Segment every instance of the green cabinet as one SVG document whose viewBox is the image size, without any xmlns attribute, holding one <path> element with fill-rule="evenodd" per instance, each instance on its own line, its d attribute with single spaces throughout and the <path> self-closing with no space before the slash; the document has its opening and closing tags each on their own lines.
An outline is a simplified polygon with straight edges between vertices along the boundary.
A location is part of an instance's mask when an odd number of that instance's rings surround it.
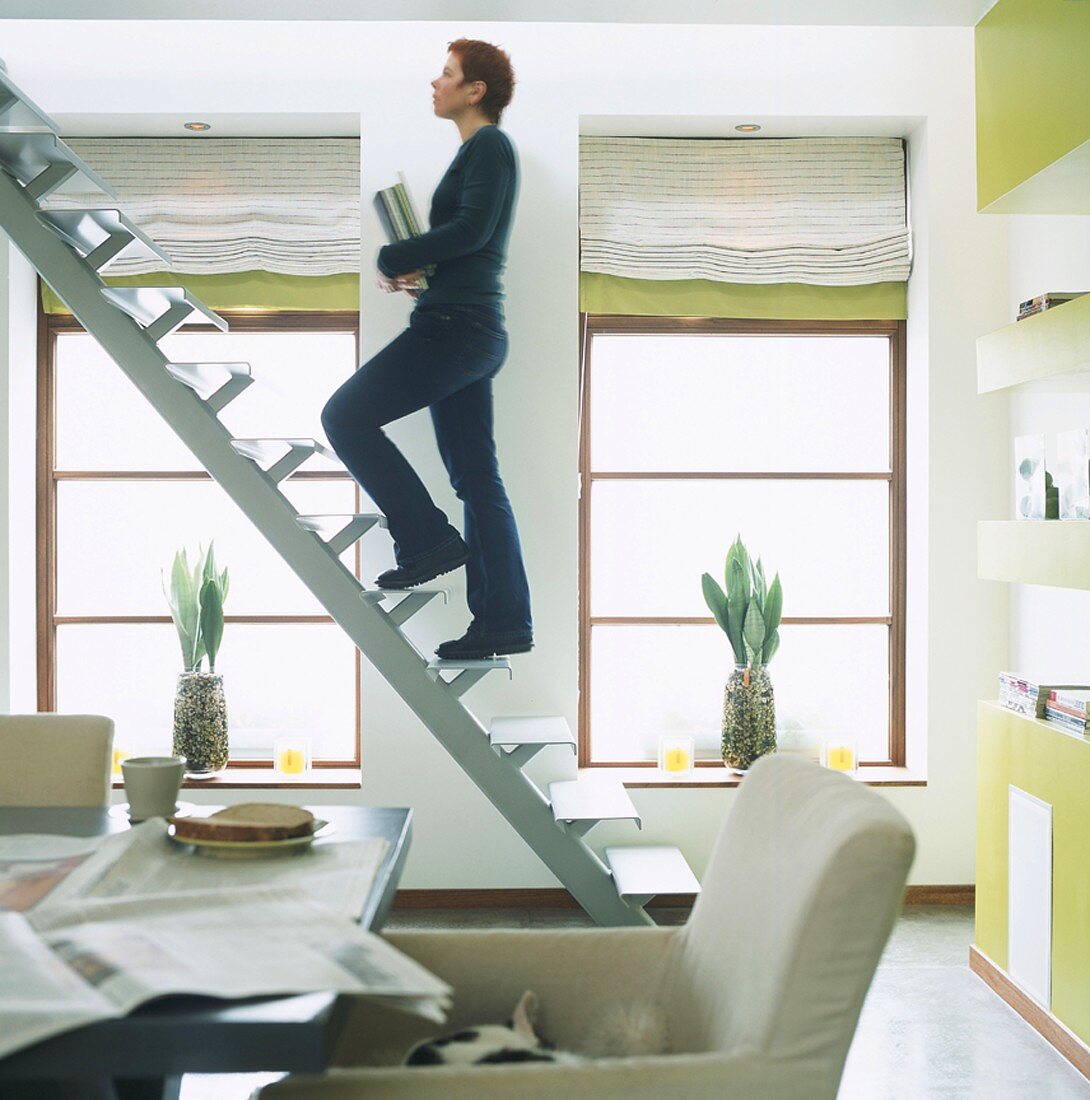
<svg viewBox="0 0 1090 1100">
<path fill-rule="evenodd" d="M 1085 0 L 999 0 L 975 28 L 978 210 L 999 213 L 1090 213 L 1090 3 Z"/>
<path fill-rule="evenodd" d="M 1009 789 L 1012 785 L 1052 806 L 1053 824 L 1052 937 L 1051 954 L 1051 1013 L 1085 1043 L 1090 1043 L 1090 857 L 1090 739 L 1067 733 L 1049 723 L 1021 716 L 989 701 L 979 703 L 976 919 L 974 944 L 1004 971 L 1008 964 L 1008 819 Z"/>
</svg>

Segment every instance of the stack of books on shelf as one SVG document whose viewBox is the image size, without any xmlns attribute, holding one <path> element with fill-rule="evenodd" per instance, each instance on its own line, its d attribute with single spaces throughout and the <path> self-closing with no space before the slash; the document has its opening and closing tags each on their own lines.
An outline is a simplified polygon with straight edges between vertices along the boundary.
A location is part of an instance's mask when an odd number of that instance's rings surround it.
<svg viewBox="0 0 1090 1100">
<path fill-rule="evenodd" d="M 1020 303 L 1017 320 L 1022 320 L 1028 317 L 1065 303 L 1087 292 L 1048 292 Z"/>
<path fill-rule="evenodd" d="M 1042 719 L 1046 718 L 1046 710 L 1054 694 L 1059 693 L 1066 695 L 1073 692 L 1085 692 L 1090 699 L 1090 685 L 1060 685 L 1038 684 L 1021 678 L 1010 672 L 1000 672 L 999 677 L 1000 684 L 999 701 L 1001 705 L 1022 715 Z"/>
<path fill-rule="evenodd" d="M 1090 705 L 1090 690 L 1055 689 L 1050 692 L 1045 704 L 1045 719 L 1070 732 L 1084 735 L 1088 734 L 1088 705 Z"/>
</svg>

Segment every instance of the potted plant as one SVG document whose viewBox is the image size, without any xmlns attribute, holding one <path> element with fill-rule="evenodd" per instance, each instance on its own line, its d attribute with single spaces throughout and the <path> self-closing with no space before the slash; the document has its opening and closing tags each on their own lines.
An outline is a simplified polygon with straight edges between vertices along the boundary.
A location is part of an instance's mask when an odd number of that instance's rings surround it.
<svg viewBox="0 0 1090 1100">
<path fill-rule="evenodd" d="M 184 547 L 176 554 L 171 573 L 170 590 L 164 589 L 182 649 L 183 671 L 179 674 L 174 709 L 173 752 L 187 759 L 187 774 L 196 778 L 209 778 L 226 767 L 229 754 L 227 717 L 222 675 L 216 673 L 215 664 L 223 633 L 223 607 L 229 588 L 228 571 L 217 574 L 214 556 L 214 543 L 210 543 L 207 555 L 199 549 L 197 561 L 191 571 Z M 203 661 L 207 655 L 210 671 L 203 671 Z"/>
<path fill-rule="evenodd" d="M 752 561 L 739 535 L 728 551 L 725 567 L 726 593 L 708 573 L 703 574 L 702 583 L 704 598 L 716 621 L 727 636 L 734 654 L 735 667 L 725 684 L 722 725 L 722 753 L 725 765 L 735 770 L 744 771 L 759 757 L 776 750 L 774 692 L 766 666 L 780 645 L 778 631 L 782 609 L 782 589 L 778 573 L 768 587 L 761 561 Z"/>
</svg>

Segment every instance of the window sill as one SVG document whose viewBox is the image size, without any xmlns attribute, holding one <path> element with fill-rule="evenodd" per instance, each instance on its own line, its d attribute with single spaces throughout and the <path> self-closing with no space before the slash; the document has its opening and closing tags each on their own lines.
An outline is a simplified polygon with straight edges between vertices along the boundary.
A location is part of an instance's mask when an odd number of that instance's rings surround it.
<svg viewBox="0 0 1090 1100">
<path fill-rule="evenodd" d="M 183 789 L 192 790 L 261 789 L 348 789 L 357 790 L 362 787 L 360 769 L 317 768 L 298 779 L 291 779 L 278 775 L 270 768 L 230 768 L 218 776 L 204 780 L 186 779 L 182 785 Z M 113 779 L 112 784 L 113 790 L 123 790 L 122 780 Z"/>
<path fill-rule="evenodd" d="M 738 787 L 745 777 L 731 772 L 724 767 L 697 767 L 691 774 L 679 779 L 665 778 L 656 767 L 612 767 L 605 764 L 581 769 L 579 774 L 605 773 L 620 780 L 627 789 L 661 789 L 674 788 L 693 789 Z M 861 768 L 855 779 L 868 786 L 894 787 L 926 787 L 927 778 L 906 768 L 874 766 Z"/>
</svg>

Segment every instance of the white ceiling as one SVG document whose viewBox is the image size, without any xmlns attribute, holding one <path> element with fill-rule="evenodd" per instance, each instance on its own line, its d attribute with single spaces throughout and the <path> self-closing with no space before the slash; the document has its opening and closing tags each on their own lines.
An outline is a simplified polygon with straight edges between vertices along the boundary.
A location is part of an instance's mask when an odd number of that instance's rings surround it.
<svg viewBox="0 0 1090 1100">
<path fill-rule="evenodd" d="M 175 0 L 0 0 L 0 18 L 15 19 L 113 20 L 291 20 L 520 22 L 805 25 L 919 26 L 974 26 L 997 0 L 547 0 L 462 0 L 458 4 L 447 0 L 189 0 L 182 6 Z"/>
</svg>

